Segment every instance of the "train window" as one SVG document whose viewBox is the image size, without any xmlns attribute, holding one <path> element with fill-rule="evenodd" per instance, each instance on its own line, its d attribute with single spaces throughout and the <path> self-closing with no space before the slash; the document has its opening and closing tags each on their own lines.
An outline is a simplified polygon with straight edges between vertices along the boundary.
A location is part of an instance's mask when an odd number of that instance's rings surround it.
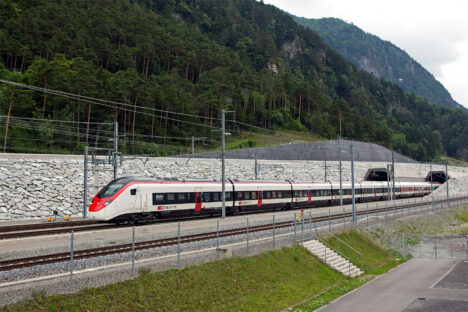
<svg viewBox="0 0 468 312">
<path fill-rule="evenodd" d="M 186 194 L 184 193 L 177 193 L 177 201 L 181 203 L 185 202 L 186 200 Z"/>
<path fill-rule="evenodd" d="M 220 196 L 218 192 L 213 192 L 212 195 L 212 200 L 213 202 L 217 202 L 220 201 Z"/>
<path fill-rule="evenodd" d="M 236 195 L 236 200 L 240 200 L 244 199 L 243 194 L 243 192 L 237 192 L 235 193 Z"/>
<path fill-rule="evenodd" d="M 269 199 L 271 198 L 271 191 L 268 191 L 264 192 L 264 198 Z"/>
<path fill-rule="evenodd" d="M 111 183 L 107 185 L 95 196 L 98 198 L 105 198 L 114 195 L 126 184 L 120 183 Z"/>
<path fill-rule="evenodd" d="M 203 195 L 203 201 L 206 202 L 210 202 L 211 200 L 211 193 L 209 192 L 204 192 Z"/>
<path fill-rule="evenodd" d="M 286 195 L 283 197 L 286 197 L 290 198 L 291 196 L 291 191 L 284 191 L 284 195 Z"/>
<path fill-rule="evenodd" d="M 275 191 L 270 192 L 272 193 L 272 198 L 277 198 L 277 192 Z"/>
<path fill-rule="evenodd" d="M 167 198 L 166 197 L 167 202 L 174 202 L 175 200 L 175 194 L 173 193 L 168 193 L 166 194 Z"/>
<path fill-rule="evenodd" d="M 164 195 L 162 194 L 153 193 L 152 196 L 153 194 L 153 205 L 155 205 L 162 204 L 164 200 Z"/>
<path fill-rule="evenodd" d="M 131 189 L 130 192 L 131 195 L 136 195 L 136 191 L 138 190 L 135 189 Z"/>
<path fill-rule="evenodd" d="M 299 192 L 300 191 L 296 190 L 294 192 L 294 197 L 299 197 Z"/>
<path fill-rule="evenodd" d="M 250 192 L 244 192 L 244 198 L 245 200 L 249 200 L 250 198 Z"/>
<path fill-rule="evenodd" d="M 257 199 L 257 192 L 252 191 L 251 194 L 251 199 L 253 200 Z"/>
</svg>

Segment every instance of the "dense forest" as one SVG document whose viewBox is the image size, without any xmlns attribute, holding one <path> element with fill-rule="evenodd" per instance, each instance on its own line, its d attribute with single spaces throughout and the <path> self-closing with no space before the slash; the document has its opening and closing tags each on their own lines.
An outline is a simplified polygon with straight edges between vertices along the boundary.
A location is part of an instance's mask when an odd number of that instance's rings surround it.
<svg viewBox="0 0 468 312">
<path fill-rule="evenodd" d="M 451 96 L 441 83 L 436 80 L 433 75 L 401 49 L 390 42 L 385 41 L 374 35 L 365 32 L 356 26 L 335 18 L 310 19 L 297 17 L 293 16 L 294 20 L 300 24 L 309 27 L 320 35 L 326 44 L 339 53 L 359 68 L 375 75 L 376 77 L 383 78 L 400 86 L 406 91 L 412 92 L 417 95 L 427 98 L 431 103 L 443 106 L 456 107 L 461 107 Z"/>
<path fill-rule="evenodd" d="M 275 7 L 252 0 L 143 0 L 59 1 L 33 0 L 0 0 L 0 79 L 19 82 L 45 89 L 36 91 L 0 83 L 0 137 L 8 130 L 7 151 L 44 148 L 48 151 L 77 151 L 87 144 L 95 144 L 110 137 L 113 129 L 98 123 L 119 121 L 119 131 L 123 136 L 121 151 L 128 153 L 158 153 L 161 144 L 176 146 L 190 143 L 175 138 L 212 136 L 212 130 L 219 127 L 219 116 L 222 109 L 235 111 L 235 122 L 227 123 L 235 136 L 244 131 L 261 131 L 243 124 L 280 131 L 285 129 L 314 134 L 326 138 L 335 138 L 339 135 L 352 139 L 375 142 L 419 160 L 435 159 L 442 153 L 465 158 L 468 144 L 468 114 L 465 110 L 434 106 L 421 97 L 406 93 L 396 85 L 359 70 L 326 45 L 316 33 L 295 23 L 291 17 Z M 54 95 L 44 91 L 50 89 L 90 97 L 85 100 Z M 59 124 L 50 120 L 67 120 L 69 124 Z M 6 124 L 8 115 L 12 116 L 9 129 Z M 89 99 L 105 99 L 106 102 Z"/>
</svg>

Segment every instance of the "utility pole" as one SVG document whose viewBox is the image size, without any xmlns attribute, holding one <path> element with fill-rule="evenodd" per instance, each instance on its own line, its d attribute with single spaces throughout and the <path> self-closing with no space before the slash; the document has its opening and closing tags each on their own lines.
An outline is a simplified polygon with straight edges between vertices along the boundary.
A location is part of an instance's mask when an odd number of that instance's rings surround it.
<svg viewBox="0 0 468 312">
<path fill-rule="evenodd" d="M 222 151 L 221 155 L 222 161 L 222 218 L 224 219 L 226 215 L 225 198 L 225 110 L 221 110 L 221 127 L 222 147 Z"/>
<path fill-rule="evenodd" d="M 191 145 L 192 151 L 192 157 L 194 157 L 194 145 L 195 139 L 193 135 L 192 137 L 192 141 Z"/>
<path fill-rule="evenodd" d="M 83 218 L 86 218 L 87 216 L 87 178 L 88 170 L 87 166 L 88 158 L 88 146 L 85 146 L 84 149 L 84 183 L 83 202 Z"/>
<path fill-rule="evenodd" d="M 431 188 L 431 193 L 433 190 L 433 180 L 432 175 L 433 177 L 432 170 L 432 163 L 430 163 L 430 174 Z"/>
<path fill-rule="evenodd" d="M 341 136 L 339 136 L 339 166 L 340 184 L 340 206 L 343 210 L 343 206 L 342 189 L 342 159 L 341 140 Z"/>
<path fill-rule="evenodd" d="M 386 173 L 387 177 L 387 200 L 390 200 L 391 193 L 390 188 L 389 182 L 390 178 L 390 164 L 387 164 L 387 175 Z"/>
<path fill-rule="evenodd" d="M 395 172 L 394 157 L 394 153 L 392 150 L 392 183 L 393 195 L 393 199 L 395 199 Z"/>
<path fill-rule="evenodd" d="M 114 147 L 113 166 L 113 172 L 114 180 L 117 179 L 117 164 L 118 146 L 118 122 L 115 122 L 114 125 Z"/>
<path fill-rule="evenodd" d="M 450 207 L 450 202 L 449 191 L 448 174 L 448 161 L 446 161 L 445 164 L 446 173 L 445 174 L 446 191 L 447 201 L 447 206 Z"/>
<path fill-rule="evenodd" d="M 355 190 L 354 171 L 354 146 L 352 140 L 351 142 L 351 165 L 352 183 L 352 216 L 353 222 L 357 223 L 357 219 L 355 201 Z"/>
<path fill-rule="evenodd" d="M 327 161 L 325 158 L 324 165 L 324 182 L 328 181 L 327 180 Z"/>
<path fill-rule="evenodd" d="M 259 179 L 258 178 L 258 164 L 257 153 L 255 153 L 255 180 Z"/>
</svg>

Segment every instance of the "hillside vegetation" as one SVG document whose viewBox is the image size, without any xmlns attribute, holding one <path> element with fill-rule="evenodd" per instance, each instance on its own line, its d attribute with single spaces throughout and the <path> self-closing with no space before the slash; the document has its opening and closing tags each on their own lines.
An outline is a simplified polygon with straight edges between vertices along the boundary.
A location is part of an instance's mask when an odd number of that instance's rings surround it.
<svg viewBox="0 0 468 312">
<path fill-rule="evenodd" d="M 254 0 L 140 1 L 0 0 L 0 79 L 16 81 L 48 89 L 53 89 L 113 101 L 97 104 L 93 101 L 82 101 L 0 84 L 0 137 L 4 136 L 7 115 L 39 119 L 34 121 L 14 119 L 10 121 L 6 151 L 36 150 L 81 151 L 84 145 L 102 146 L 111 145 L 112 128 L 98 126 L 96 122 L 119 122 L 119 132 L 122 136 L 120 150 L 125 153 L 160 153 L 162 147 L 190 146 L 190 142 L 181 138 L 197 137 L 220 138 L 211 131 L 219 126 L 220 109 L 232 110 L 236 113 L 228 115 L 227 128 L 234 136 L 246 131 L 254 132 L 261 131 L 241 123 L 277 130 L 289 130 L 307 133 L 324 138 L 335 138 L 339 135 L 353 139 L 379 143 L 418 160 L 434 159 L 444 153 L 455 157 L 466 156 L 468 141 L 468 113 L 462 110 L 436 106 L 417 96 L 404 93 L 398 86 L 358 70 L 326 45 L 316 33 L 295 23 L 291 17 L 274 7 Z M 82 122 L 64 125 L 52 122 L 39 122 L 44 119 Z"/>
<path fill-rule="evenodd" d="M 374 75 L 379 78 L 383 78 L 398 85 L 405 90 L 426 98 L 432 103 L 439 105 L 457 108 L 461 105 L 455 101 L 441 83 L 436 80 L 433 75 L 401 49 L 390 42 L 385 41 L 374 35 L 365 32 L 356 26 L 335 18 L 310 19 L 297 17 L 293 19 L 300 24 L 310 28 L 317 32 L 331 48 L 338 52 L 360 69 L 364 70 Z"/>
</svg>

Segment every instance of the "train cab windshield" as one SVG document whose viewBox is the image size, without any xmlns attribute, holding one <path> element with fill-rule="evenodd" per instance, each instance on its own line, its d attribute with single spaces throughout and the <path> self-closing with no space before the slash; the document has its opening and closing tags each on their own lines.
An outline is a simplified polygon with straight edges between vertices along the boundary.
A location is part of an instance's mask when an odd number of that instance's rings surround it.
<svg viewBox="0 0 468 312">
<path fill-rule="evenodd" d="M 118 179 L 113 181 L 104 187 L 96 196 L 98 198 L 106 198 L 114 195 L 124 187 L 129 182 L 125 179 Z"/>
</svg>

